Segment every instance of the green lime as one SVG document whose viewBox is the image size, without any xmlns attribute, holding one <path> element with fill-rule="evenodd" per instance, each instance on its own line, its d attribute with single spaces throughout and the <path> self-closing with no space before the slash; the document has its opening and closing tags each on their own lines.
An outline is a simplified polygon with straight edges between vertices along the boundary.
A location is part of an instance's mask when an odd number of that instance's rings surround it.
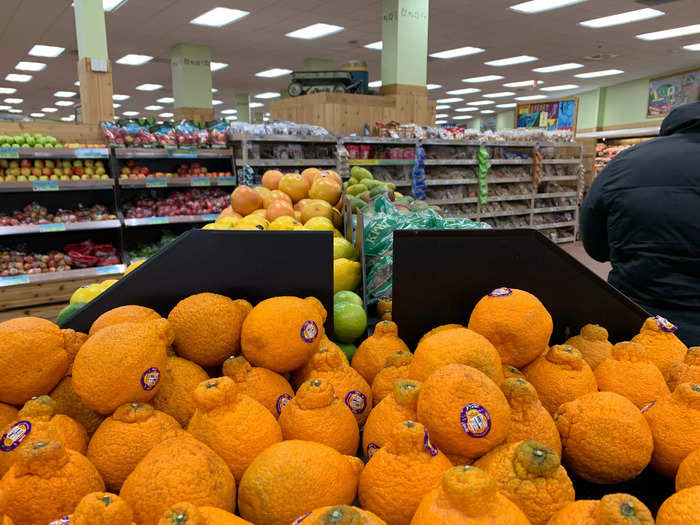
<svg viewBox="0 0 700 525">
<path fill-rule="evenodd" d="M 362 307 L 363 303 L 362 299 L 357 293 L 350 291 L 346 290 L 342 290 L 334 294 L 333 300 L 334 304 L 345 303 L 349 303 L 356 304 Z"/>
<path fill-rule="evenodd" d="M 341 349 L 344 353 L 349 361 L 351 361 L 357 349 L 357 348 L 354 344 L 348 343 L 336 343 Z"/>
<path fill-rule="evenodd" d="M 363 307 L 357 304 L 344 302 L 334 304 L 334 329 L 335 335 L 338 341 L 348 343 L 352 342 L 361 337 L 365 334 L 367 323 L 366 313 Z"/>
<path fill-rule="evenodd" d="M 357 252 L 354 247 L 349 241 L 342 237 L 334 237 L 333 241 L 333 245 L 334 259 L 344 258 L 352 260 L 357 260 L 358 257 Z"/>
<path fill-rule="evenodd" d="M 87 304 L 86 302 L 75 302 L 70 304 L 61 310 L 56 319 L 56 324 L 60 325 L 67 319 L 71 316 L 77 311 Z"/>
</svg>

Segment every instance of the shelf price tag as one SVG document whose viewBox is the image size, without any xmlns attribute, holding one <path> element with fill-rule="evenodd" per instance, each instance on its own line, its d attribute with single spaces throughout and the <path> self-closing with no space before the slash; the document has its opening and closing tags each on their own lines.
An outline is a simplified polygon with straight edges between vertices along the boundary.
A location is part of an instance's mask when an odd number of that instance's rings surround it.
<svg viewBox="0 0 700 525">
<path fill-rule="evenodd" d="M 168 158 L 197 158 L 198 156 L 197 148 L 193 147 L 186 147 L 182 148 L 167 148 L 167 152 Z"/>
<path fill-rule="evenodd" d="M 216 179 L 217 181 L 217 185 L 220 186 L 235 186 L 236 182 L 234 177 L 220 177 Z"/>
<path fill-rule="evenodd" d="M 95 270 L 96 275 L 106 275 L 117 274 L 122 273 L 122 265 L 107 265 L 109 266 L 96 267 Z"/>
<path fill-rule="evenodd" d="M 190 186 L 195 187 L 207 187 L 211 186 L 211 181 L 210 177 L 194 177 L 190 178 Z"/>
<path fill-rule="evenodd" d="M 47 181 L 32 181 L 32 187 L 33 191 L 59 191 L 59 181 L 53 180 L 49 180 Z"/>
<path fill-rule="evenodd" d="M 168 183 L 167 178 L 147 178 L 146 181 L 146 188 L 158 188 L 167 187 Z"/>
<path fill-rule="evenodd" d="M 201 215 L 202 220 L 209 221 L 216 221 L 216 219 L 220 216 L 217 214 L 203 214 L 205 215 Z"/>
<path fill-rule="evenodd" d="M 75 158 L 99 158 L 108 157 L 110 151 L 106 148 L 79 148 L 75 150 Z"/>
<path fill-rule="evenodd" d="M 3 287 L 24 284 L 28 284 L 30 281 L 29 275 L 18 275 L 14 276 L 0 277 L 0 287 Z"/>
<path fill-rule="evenodd" d="M 350 159 L 349 162 L 350 165 L 379 165 L 380 163 L 380 159 Z"/>
<path fill-rule="evenodd" d="M 62 232 L 66 231 L 66 225 L 63 223 L 53 223 L 49 224 L 39 224 L 39 232 L 43 233 L 52 232 Z"/>
<path fill-rule="evenodd" d="M 168 217 L 152 217 L 143 219 L 145 222 L 145 224 L 166 224 L 170 223 Z"/>
<path fill-rule="evenodd" d="M 0 158 L 9 159 L 18 159 L 19 157 L 19 148 L 0 148 Z"/>
</svg>

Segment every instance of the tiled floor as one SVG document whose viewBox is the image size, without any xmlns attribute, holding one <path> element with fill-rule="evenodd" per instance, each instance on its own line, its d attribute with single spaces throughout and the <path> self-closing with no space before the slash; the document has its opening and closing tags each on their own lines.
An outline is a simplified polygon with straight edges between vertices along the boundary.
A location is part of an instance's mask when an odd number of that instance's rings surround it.
<svg viewBox="0 0 700 525">
<path fill-rule="evenodd" d="M 561 245 L 560 246 L 573 256 L 602 278 L 607 280 L 608 275 L 611 270 L 611 266 L 610 263 L 601 263 L 590 258 L 585 251 L 581 242 L 579 242 Z"/>
</svg>

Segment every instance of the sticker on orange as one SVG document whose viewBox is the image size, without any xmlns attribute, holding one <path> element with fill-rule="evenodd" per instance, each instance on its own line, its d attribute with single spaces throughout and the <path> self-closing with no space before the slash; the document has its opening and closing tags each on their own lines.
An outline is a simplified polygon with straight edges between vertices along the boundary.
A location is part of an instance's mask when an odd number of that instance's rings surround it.
<svg viewBox="0 0 700 525">
<path fill-rule="evenodd" d="M 147 391 L 153 390 L 158 384 L 160 379 L 160 372 L 158 368 L 152 367 L 145 371 L 142 376 L 141 380 L 142 388 Z"/>
<path fill-rule="evenodd" d="M 4 433 L 0 439 L 0 450 L 6 452 L 10 452 L 19 446 L 30 433 L 32 426 L 29 421 L 24 420 L 15 423 Z"/>
<path fill-rule="evenodd" d="M 345 401 L 346 404 L 355 415 L 361 413 L 365 410 L 367 403 L 366 396 L 362 392 L 356 391 L 349 391 L 346 396 Z"/>
<path fill-rule="evenodd" d="M 502 287 L 494 290 L 488 294 L 491 297 L 503 297 L 511 295 L 513 293 L 511 289 L 506 287 Z"/>
<path fill-rule="evenodd" d="M 369 459 L 378 451 L 380 447 L 374 443 L 369 443 L 367 446 L 367 459 Z"/>
<path fill-rule="evenodd" d="M 280 395 L 277 400 L 276 403 L 276 409 L 279 415 L 280 414 L 281 414 L 282 409 L 287 405 L 292 398 L 292 396 L 288 394 L 284 393 L 284 394 Z"/>
<path fill-rule="evenodd" d="M 471 437 L 480 438 L 485 436 L 490 432 L 491 426 L 490 416 L 487 410 L 482 406 L 474 402 L 463 407 L 460 417 L 461 424 L 465 432 Z"/>
<path fill-rule="evenodd" d="M 305 342 L 309 343 L 313 342 L 316 338 L 318 334 L 318 328 L 315 322 L 308 319 L 303 325 L 301 331 L 301 337 Z"/>
<path fill-rule="evenodd" d="M 661 330 L 668 333 L 673 333 L 677 331 L 678 327 L 665 318 L 657 315 L 653 318 Z"/>
</svg>

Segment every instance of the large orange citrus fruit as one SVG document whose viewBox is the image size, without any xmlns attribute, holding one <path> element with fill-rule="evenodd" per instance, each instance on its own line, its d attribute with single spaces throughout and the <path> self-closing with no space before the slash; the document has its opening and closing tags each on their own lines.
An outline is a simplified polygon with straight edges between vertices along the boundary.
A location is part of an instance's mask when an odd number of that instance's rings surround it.
<svg viewBox="0 0 700 525">
<path fill-rule="evenodd" d="M 127 502 L 115 494 L 103 492 L 93 492 L 82 498 L 70 519 L 70 523 L 77 525 L 89 525 L 95 523 L 106 525 L 131 525 L 133 522 L 133 512 Z"/>
<path fill-rule="evenodd" d="M 103 420 L 104 417 L 86 406 L 75 392 L 72 386 L 72 376 L 68 375 L 61 380 L 51 392 L 50 397 L 56 402 L 56 413 L 65 415 L 73 419 L 84 427 L 87 432 L 88 436 L 92 435 Z"/>
<path fill-rule="evenodd" d="M 675 481 L 675 487 L 677 491 L 694 486 L 700 485 L 700 448 L 698 448 L 686 456 L 686 457 L 681 463 L 676 474 Z"/>
<path fill-rule="evenodd" d="M 231 513 L 224 510 L 213 507 L 203 506 L 198 507 L 186 502 L 182 502 L 168 508 L 163 514 L 157 525 L 254 525 L 249 522 L 238 517 Z"/>
<path fill-rule="evenodd" d="M 282 375 L 262 367 L 254 367 L 242 356 L 228 358 L 223 365 L 223 375 L 233 379 L 237 384 L 239 392 L 253 398 L 267 408 L 273 416 L 278 417 L 283 405 L 294 397 L 294 391 L 288 381 Z"/>
<path fill-rule="evenodd" d="M 672 392 L 678 385 L 682 383 L 688 382 L 700 384 L 700 347 L 690 347 L 683 361 L 672 365 L 669 370 L 668 385 Z"/>
<path fill-rule="evenodd" d="M 106 327 L 126 322 L 134 323 L 160 319 L 161 315 L 149 308 L 136 305 L 126 305 L 109 310 L 98 317 L 91 325 L 89 335 L 93 335 L 98 331 Z"/>
<path fill-rule="evenodd" d="M 289 195 L 293 202 L 296 202 L 308 196 L 309 185 L 304 177 L 297 173 L 288 173 L 283 176 L 279 183 L 279 190 Z"/>
<path fill-rule="evenodd" d="M 571 503 L 560 510 L 553 516 L 548 525 L 654 525 L 654 519 L 648 508 L 637 498 L 628 494 L 617 493 L 605 495 L 601 500 L 579 500 Z"/>
<path fill-rule="evenodd" d="M 656 525 L 684 525 L 694 523 L 700 515 L 700 486 L 696 486 L 690 488 L 684 489 L 674 494 L 665 501 L 660 508 L 657 515 Z"/>
<path fill-rule="evenodd" d="M 387 357 L 384 367 L 376 374 L 372 383 L 373 403 L 376 406 L 381 400 L 392 392 L 396 381 L 402 379 L 408 379 L 409 375 L 409 368 L 413 355 L 409 352 L 401 350 Z"/>
<path fill-rule="evenodd" d="M 351 366 L 362 375 L 367 382 L 371 384 L 375 376 L 384 365 L 387 358 L 391 354 L 401 350 L 406 351 L 410 351 L 406 345 L 398 336 L 398 327 L 393 321 L 380 321 L 375 327 L 373 335 L 362 342 L 357 349 L 352 359 Z"/>
<path fill-rule="evenodd" d="M 587 324 L 581 328 L 579 335 L 569 338 L 564 344 L 572 346 L 580 351 L 584 359 L 593 370 L 601 363 L 610 356 L 612 345 L 608 340 L 608 332 L 604 327 L 592 324 Z"/>
<path fill-rule="evenodd" d="M 267 208 L 266 217 L 268 221 L 273 221 L 278 218 L 286 216 L 294 218 L 294 210 L 291 204 L 284 200 L 278 199 L 271 201 Z"/>
<path fill-rule="evenodd" d="M 263 174 L 262 181 L 263 186 L 271 190 L 278 190 L 279 183 L 283 176 L 283 173 L 277 170 L 268 170 Z"/>
<path fill-rule="evenodd" d="M 203 368 L 191 361 L 175 356 L 168 356 L 165 373 L 162 377 L 160 389 L 151 402 L 154 408 L 171 416 L 179 422 L 183 427 L 187 425 L 195 410 L 194 402 L 192 398 L 192 393 L 201 382 L 210 378 Z"/>
<path fill-rule="evenodd" d="M 320 199 L 332 205 L 336 203 L 340 197 L 342 192 L 342 186 L 332 179 L 320 177 L 310 187 L 308 194 L 311 199 Z"/>
<path fill-rule="evenodd" d="M 305 516 L 301 516 L 293 523 L 296 525 L 341 525 L 345 524 L 370 525 L 387 525 L 386 522 L 374 514 L 366 510 L 346 505 L 338 505 L 336 506 L 327 506 L 316 509 Z"/>
<path fill-rule="evenodd" d="M 639 334 L 632 339 L 632 342 L 641 344 L 649 348 L 649 357 L 657 366 L 661 371 L 665 378 L 668 378 L 671 366 L 675 364 L 683 361 L 688 349 L 677 337 L 674 333 L 677 327 L 663 317 L 655 316 L 647 319 L 644 323 Z"/>
</svg>

